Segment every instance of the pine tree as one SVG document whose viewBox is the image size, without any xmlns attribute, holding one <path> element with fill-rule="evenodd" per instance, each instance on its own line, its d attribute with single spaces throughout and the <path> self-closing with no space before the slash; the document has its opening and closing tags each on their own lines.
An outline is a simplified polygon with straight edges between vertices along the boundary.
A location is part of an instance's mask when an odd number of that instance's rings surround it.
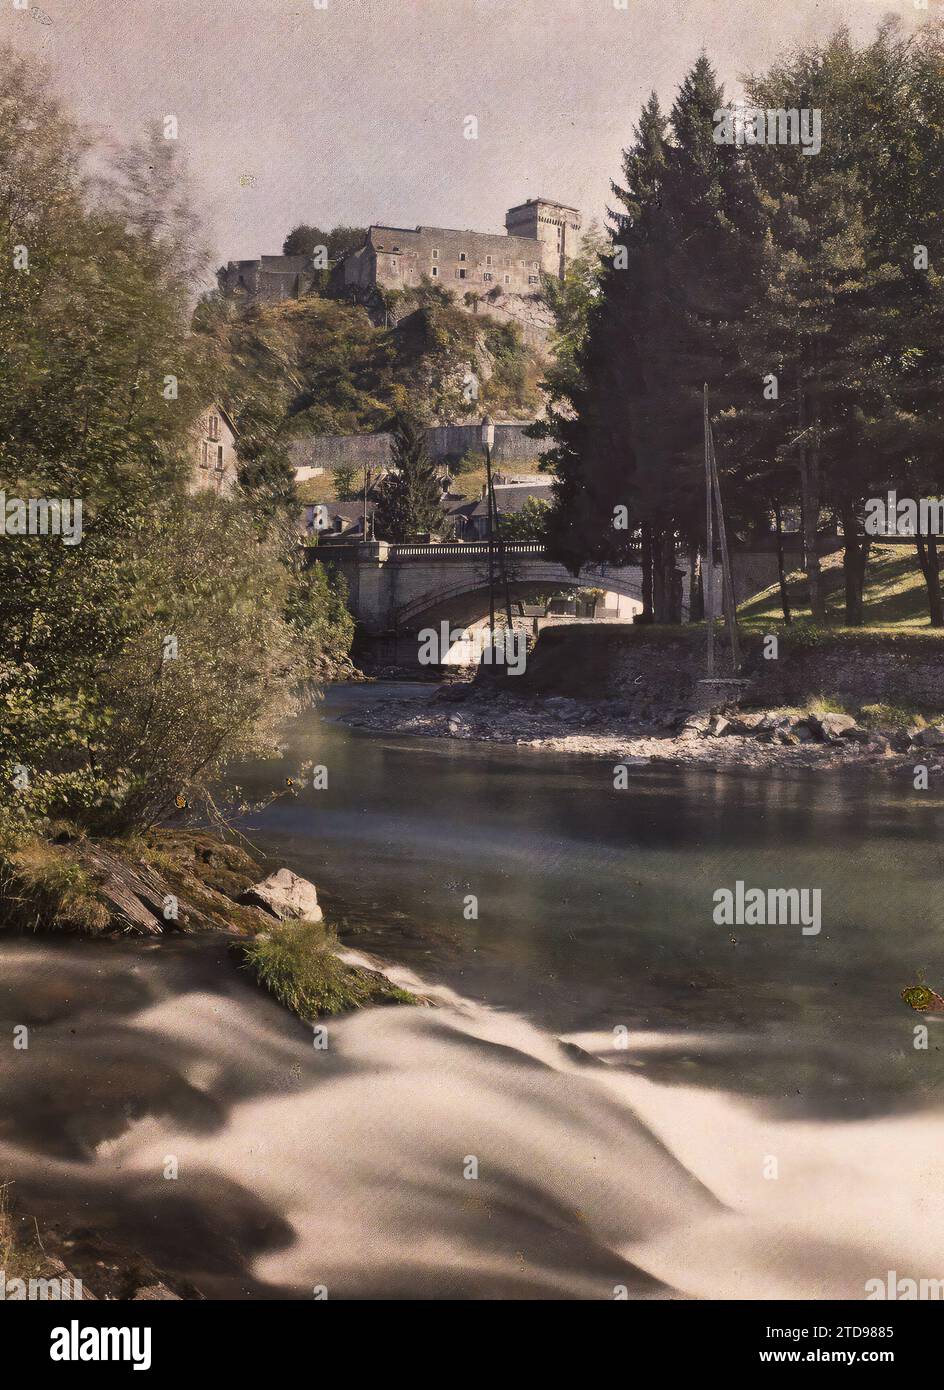
<svg viewBox="0 0 944 1390">
<path fill-rule="evenodd" d="M 377 538 L 393 542 L 407 541 L 418 534 L 437 531 L 443 520 L 440 472 L 428 454 L 423 426 L 410 417 L 400 415 L 395 421 L 393 431 L 392 469 L 380 485 L 378 502 L 374 516 L 374 527 Z"/>
</svg>

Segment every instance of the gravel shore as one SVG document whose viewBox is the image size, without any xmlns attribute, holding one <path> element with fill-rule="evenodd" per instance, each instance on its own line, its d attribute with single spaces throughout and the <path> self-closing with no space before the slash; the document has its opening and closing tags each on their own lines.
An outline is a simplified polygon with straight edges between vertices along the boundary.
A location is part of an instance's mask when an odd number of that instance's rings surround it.
<svg viewBox="0 0 944 1390">
<path fill-rule="evenodd" d="M 844 734 L 822 730 L 813 717 L 795 712 L 769 711 L 709 716 L 682 709 L 641 712 L 633 702 L 580 700 L 557 696 L 523 699 L 467 685 L 449 685 L 432 689 L 429 699 L 389 696 L 382 703 L 341 716 L 341 722 L 351 726 L 407 735 L 467 740 L 610 758 L 615 762 L 695 764 L 720 767 L 829 769 L 846 766 L 878 766 L 904 775 L 923 763 L 932 775 L 944 773 L 944 746 L 916 747 L 901 731 L 862 729 L 851 720 Z M 754 726 L 739 733 L 742 723 Z M 826 716 L 842 722 L 842 716 Z"/>
</svg>

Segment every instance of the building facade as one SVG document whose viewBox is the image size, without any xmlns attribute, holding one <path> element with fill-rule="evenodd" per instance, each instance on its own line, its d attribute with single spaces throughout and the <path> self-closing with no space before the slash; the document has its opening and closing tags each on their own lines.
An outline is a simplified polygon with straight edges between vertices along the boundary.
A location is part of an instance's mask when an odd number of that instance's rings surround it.
<svg viewBox="0 0 944 1390">
<path fill-rule="evenodd" d="M 237 431 L 226 411 L 214 404 L 205 411 L 198 421 L 194 431 L 194 457 L 190 488 L 191 492 L 212 491 L 224 495 L 232 493 L 238 482 L 238 464 L 236 450 Z"/>
<path fill-rule="evenodd" d="M 579 211 L 544 199 L 534 199 L 509 210 L 506 216 L 506 235 L 423 226 L 412 229 L 375 225 L 369 226 L 364 245 L 348 255 L 343 262 L 343 286 L 366 297 L 374 288 L 397 289 L 415 288 L 426 280 L 450 290 L 460 299 L 471 290 L 481 298 L 540 293 L 542 272 L 563 277 L 566 260 L 575 254 L 582 219 Z"/>
<path fill-rule="evenodd" d="M 317 282 L 318 276 L 312 256 L 268 256 L 264 255 L 256 259 L 231 261 L 217 271 L 217 279 L 220 290 L 225 294 L 254 301 L 275 302 L 286 299 L 296 299 L 309 292 Z"/>
</svg>

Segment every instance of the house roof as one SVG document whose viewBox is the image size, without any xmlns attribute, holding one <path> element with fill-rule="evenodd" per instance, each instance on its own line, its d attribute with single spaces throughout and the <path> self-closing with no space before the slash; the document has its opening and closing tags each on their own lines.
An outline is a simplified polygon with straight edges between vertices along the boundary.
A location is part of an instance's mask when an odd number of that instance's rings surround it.
<svg viewBox="0 0 944 1390">
<path fill-rule="evenodd" d="M 203 414 L 212 412 L 218 414 L 224 421 L 228 428 L 235 438 L 239 438 L 239 432 L 232 418 L 226 408 L 220 405 L 218 401 L 210 400 L 203 408 Z"/>
<path fill-rule="evenodd" d="M 497 509 L 501 513 L 515 513 L 521 511 L 529 500 L 533 499 L 551 502 L 553 496 L 551 483 L 544 484 L 510 485 L 493 484 Z"/>
<path fill-rule="evenodd" d="M 462 229 L 426 226 L 422 225 L 410 229 L 384 226 L 375 223 L 368 228 L 368 241 L 375 249 L 388 253 L 401 253 L 417 244 L 421 238 L 439 235 L 453 237 L 478 237 L 488 240 L 500 240 L 502 244 L 522 243 L 521 251 L 533 257 L 538 243 L 537 239 L 498 231 L 492 232 L 469 229 Z M 382 235 L 382 244 L 377 241 L 375 234 Z"/>
</svg>

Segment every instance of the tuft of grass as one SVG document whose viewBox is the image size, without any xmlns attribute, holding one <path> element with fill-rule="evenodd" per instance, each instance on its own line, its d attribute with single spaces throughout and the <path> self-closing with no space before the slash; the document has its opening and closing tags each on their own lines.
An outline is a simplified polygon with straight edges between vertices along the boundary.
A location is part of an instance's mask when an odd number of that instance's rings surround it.
<svg viewBox="0 0 944 1390">
<path fill-rule="evenodd" d="M 9 1195 L 10 1183 L 2 1183 L 0 1187 L 0 1267 L 5 1273 L 7 1280 L 41 1278 L 46 1271 L 47 1261 L 40 1245 L 38 1235 L 28 1240 L 18 1237 Z"/>
<path fill-rule="evenodd" d="M 878 702 L 862 705 L 861 716 L 871 725 L 879 727 L 896 728 L 924 727 L 928 722 L 928 712 L 914 705 L 903 703 Z"/>
<path fill-rule="evenodd" d="M 63 930 L 95 935 L 107 930 L 110 924 L 110 913 L 98 895 L 98 885 L 93 876 L 76 858 L 68 844 L 54 844 L 38 836 L 19 844 L 0 861 L 0 881 L 2 885 L 0 917 L 35 930 Z"/>
<path fill-rule="evenodd" d="M 330 930 L 322 924 L 295 921 L 278 923 L 249 941 L 239 943 L 237 948 L 245 967 L 282 1003 L 304 1020 L 311 1021 L 322 1015 L 333 1015 L 369 1005 L 385 1003 L 416 1003 L 414 996 L 392 984 L 379 974 L 346 964 L 335 953 L 336 940 Z"/>
<path fill-rule="evenodd" d="M 811 713 L 818 717 L 830 713 L 854 715 L 854 711 L 849 706 L 842 702 L 838 696 L 821 694 L 808 701 L 807 707 Z"/>
</svg>

